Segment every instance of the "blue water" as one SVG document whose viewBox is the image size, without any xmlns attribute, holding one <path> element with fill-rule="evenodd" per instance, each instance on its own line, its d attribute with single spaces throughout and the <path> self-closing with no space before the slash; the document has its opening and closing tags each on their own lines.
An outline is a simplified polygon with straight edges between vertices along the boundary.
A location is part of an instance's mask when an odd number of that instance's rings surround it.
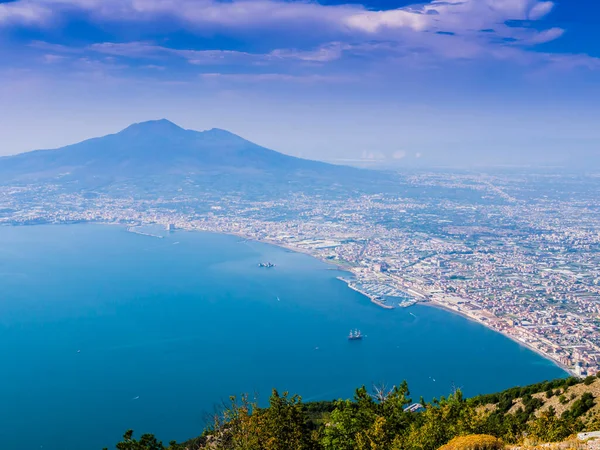
<svg viewBox="0 0 600 450">
<path fill-rule="evenodd" d="M 308 256 L 229 236 L 201 233 L 176 232 L 163 239 L 133 234 L 120 227 L 97 225 L 0 227 L 0 449 L 95 450 L 114 445 L 126 429 L 154 433 L 164 440 L 189 438 L 200 433 L 208 413 L 231 394 L 256 393 L 265 401 L 273 387 L 301 394 L 305 400 L 328 399 L 351 396 L 355 387 L 384 381 L 391 385 L 407 378 L 414 398 L 445 395 L 458 386 L 468 395 L 495 391 L 511 386 L 564 376 L 564 372 L 545 359 L 490 330 L 445 311 L 425 306 L 390 311 L 382 310 L 335 278 L 342 273 Z M 367 336 L 363 341 L 349 342 L 346 338 L 349 328 L 360 328 Z M 259 261 L 274 261 L 276 269 L 258 269 Z"/>
</svg>

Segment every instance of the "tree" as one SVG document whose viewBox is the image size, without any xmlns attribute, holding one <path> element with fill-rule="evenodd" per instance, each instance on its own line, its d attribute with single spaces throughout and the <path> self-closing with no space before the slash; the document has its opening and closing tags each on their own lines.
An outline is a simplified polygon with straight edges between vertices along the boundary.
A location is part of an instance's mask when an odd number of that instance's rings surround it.
<svg viewBox="0 0 600 450">
<path fill-rule="evenodd" d="M 307 424 L 307 416 L 302 407 L 301 398 L 296 395 L 290 397 L 286 391 L 282 396 L 274 389 L 270 398 L 269 406 L 264 413 L 264 420 L 261 426 L 264 431 L 266 439 L 262 442 L 264 450 L 302 450 L 311 448 L 310 435 Z"/>
<path fill-rule="evenodd" d="M 133 430 L 128 430 L 123 437 L 123 441 L 116 445 L 117 450 L 186 450 L 183 446 L 178 444 L 174 441 L 170 443 L 169 447 L 166 447 L 151 434 L 146 434 L 142 435 L 139 441 L 133 438 Z"/>
<path fill-rule="evenodd" d="M 570 435 L 577 431 L 577 427 L 575 423 L 571 421 L 562 420 L 558 418 L 554 409 L 551 407 L 540 413 L 538 417 L 532 422 L 528 428 L 528 438 L 533 440 L 538 443 L 557 442 L 562 441 Z"/>
<path fill-rule="evenodd" d="M 373 402 L 363 386 L 355 392 L 355 401 L 347 400 L 341 400 L 337 402 L 335 410 L 331 413 L 329 421 L 325 424 L 322 441 L 323 447 L 328 450 L 351 450 L 356 448 L 356 438 L 357 434 L 371 426 L 375 419 L 375 413 L 372 406 Z"/>
</svg>

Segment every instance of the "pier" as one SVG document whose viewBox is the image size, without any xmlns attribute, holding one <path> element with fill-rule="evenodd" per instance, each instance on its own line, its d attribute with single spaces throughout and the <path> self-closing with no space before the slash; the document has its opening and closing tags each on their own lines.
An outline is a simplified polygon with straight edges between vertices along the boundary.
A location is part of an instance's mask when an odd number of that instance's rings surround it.
<svg viewBox="0 0 600 450">
<path fill-rule="evenodd" d="M 394 309 L 394 306 L 390 305 L 386 303 L 385 299 L 371 294 L 359 288 L 354 284 L 345 279 L 339 278 L 346 282 L 349 288 L 369 298 L 371 302 L 385 309 Z"/>
</svg>

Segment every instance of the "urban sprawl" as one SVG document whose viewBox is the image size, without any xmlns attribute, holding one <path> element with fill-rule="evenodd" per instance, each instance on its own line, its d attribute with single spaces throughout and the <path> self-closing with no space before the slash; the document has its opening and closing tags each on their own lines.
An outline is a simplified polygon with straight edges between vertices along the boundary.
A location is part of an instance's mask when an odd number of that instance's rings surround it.
<svg viewBox="0 0 600 450">
<path fill-rule="evenodd" d="M 0 186 L 0 224 L 19 225 L 46 223 L 101 222 L 129 225 L 158 224 L 171 228 L 234 234 L 249 239 L 272 243 L 309 254 L 342 267 L 354 275 L 345 281 L 383 307 L 408 306 L 416 301 L 452 310 L 524 344 L 579 376 L 594 374 L 600 369 L 600 197 L 596 179 L 546 175 L 533 176 L 421 173 L 404 176 L 408 194 L 358 194 L 345 196 L 295 192 L 280 196 L 277 200 L 249 199 L 230 194 L 217 195 L 185 189 L 168 196 L 125 195 L 99 191 L 92 195 L 68 191 L 58 185 Z"/>
</svg>

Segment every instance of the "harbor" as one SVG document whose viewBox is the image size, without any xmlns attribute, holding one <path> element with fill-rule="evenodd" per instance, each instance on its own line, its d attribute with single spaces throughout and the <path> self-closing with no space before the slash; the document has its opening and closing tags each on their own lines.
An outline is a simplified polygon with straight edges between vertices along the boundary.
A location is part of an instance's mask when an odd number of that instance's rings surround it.
<svg viewBox="0 0 600 450">
<path fill-rule="evenodd" d="M 403 308 L 412 306 L 418 302 L 406 293 L 392 286 L 380 283 L 367 282 L 367 283 L 350 280 L 342 277 L 337 277 L 337 279 L 345 282 L 349 288 L 367 297 L 374 304 L 385 309 L 393 309 L 397 306 Z"/>
</svg>

